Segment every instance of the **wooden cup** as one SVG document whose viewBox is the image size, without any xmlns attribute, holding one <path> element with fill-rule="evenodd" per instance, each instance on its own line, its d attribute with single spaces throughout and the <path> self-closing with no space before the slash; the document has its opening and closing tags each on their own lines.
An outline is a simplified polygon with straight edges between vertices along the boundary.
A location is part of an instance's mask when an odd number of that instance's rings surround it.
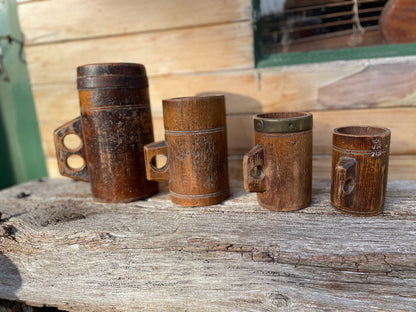
<svg viewBox="0 0 416 312">
<path fill-rule="evenodd" d="M 185 206 L 203 206 L 218 203 L 226 199 L 229 195 L 228 167 L 227 158 L 227 143 L 225 109 L 225 98 L 221 95 L 216 96 L 205 96 L 178 98 L 163 100 L 163 110 L 165 133 L 166 140 L 144 146 L 146 165 L 146 172 L 148 180 L 169 182 L 170 195 L 172 202 Z M 154 158 L 160 154 L 166 156 L 167 160 L 165 167 L 159 168 L 154 166 Z"/>
<path fill-rule="evenodd" d="M 333 134 L 332 165 L 331 194 L 331 203 L 337 210 L 354 215 L 361 216 L 370 216 L 380 214 L 383 210 L 388 174 L 388 164 L 391 133 L 389 129 L 366 126 L 349 126 L 334 129 Z"/>
<path fill-rule="evenodd" d="M 244 157 L 243 165 L 244 185 L 247 192 L 257 192 L 258 203 L 265 208 L 276 211 L 292 211 L 307 207 L 311 203 L 312 163 L 312 133 L 313 119 L 312 114 L 303 112 L 279 112 L 275 113 L 258 114 L 254 116 L 255 146 Z"/>
<path fill-rule="evenodd" d="M 75 179 L 90 182 L 93 195 L 96 201 L 103 202 L 128 202 L 148 197 L 158 191 L 157 182 L 146 181 L 143 151 L 143 145 L 154 141 L 146 71 L 144 66 L 140 64 L 117 63 L 93 64 L 77 67 L 77 84 L 79 93 L 81 116 L 74 119 L 55 130 L 54 137 L 59 169 L 61 174 Z M 81 138 L 82 143 L 77 149 L 71 149 L 64 145 L 64 138 L 69 134 L 75 134 Z M 71 168 L 68 164 L 68 158 L 73 155 L 80 155 L 84 160 L 84 166 L 80 168 Z"/>
</svg>

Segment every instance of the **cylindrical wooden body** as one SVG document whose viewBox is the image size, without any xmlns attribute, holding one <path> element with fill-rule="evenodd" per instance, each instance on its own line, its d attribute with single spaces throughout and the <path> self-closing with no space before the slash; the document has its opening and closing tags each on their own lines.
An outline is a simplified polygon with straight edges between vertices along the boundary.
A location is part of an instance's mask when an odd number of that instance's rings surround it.
<svg viewBox="0 0 416 312">
<path fill-rule="evenodd" d="M 169 181 L 169 187 L 171 199 L 176 204 L 187 206 L 202 206 L 214 204 L 225 200 L 229 195 L 226 124 L 225 111 L 225 101 L 224 96 L 212 96 L 190 97 L 163 100 L 163 110 L 166 141 L 145 146 L 145 153 L 147 158 L 146 165 L 148 179 L 160 181 Z M 165 154 L 167 158 L 167 164 L 162 170 L 166 173 L 161 176 L 151 164 L 151 159 L 158 154 Z"/>
<path fill-rule="evenodd" d="M 336 128 L 333 133 L 332 166 L 331 193 L 331 203 L 338 210 L 347 213 L 360 216 L 370 216 L 378 214 L 383 211 L 388 175 L 388 166 L 390 142 L 391 133 L 389 129 L 366 126 L 351 126 L 347 127 Z"/>
<path fill-rule="evenodd" d="M 154 141 L 146 72 L 144 66 L 140 64 L 118 63 L 94 64 L 77 67 L 77 82 L 79 94 L 81 113 L 80 131 L 83 143 L 83 156 L 86 162 L 86 167 L 82 170 L 89 170 L 82 180 L 90 180 L 93 195 L 97 201 L 106 202 L 128 202 L 147 197 L 157 192 L 158 188 L 157 183 L 146 180 L 143 150 L 144 145 Z"/>
<path fill-rule="evenodd" d="M 287 112 L 283 113 L 277 113 L 259 114 L 254 117 L 255 130 L 255 147 L 244 157 L 244 179 L 246 191 L 257 192 L 257 198 L 260 205 L 268 209 L 276 211 L 291 211 L 307 207 L 311 203 L 312 175 L 312 115 L 308 113 L 296 112 Z"/>
</svg>

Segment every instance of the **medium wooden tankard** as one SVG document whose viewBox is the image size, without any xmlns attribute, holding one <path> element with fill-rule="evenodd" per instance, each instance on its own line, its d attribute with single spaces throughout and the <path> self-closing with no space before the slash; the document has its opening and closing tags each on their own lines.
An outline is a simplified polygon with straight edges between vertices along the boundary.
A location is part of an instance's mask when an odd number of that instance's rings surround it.
<svg viewBox="0 0 416 312">
<path fill-rule="evenodd" d="M 170 197 L 174 203 L 186 206 L 203 206 L 218 203 L 226 199 L 229 195 L 228 167 L 227 158 L 227 144 L 225 106 L 225 99 L 223 95 L 216 96 L 206 96 L 188 97 L 163 100 L 163 114 L 166 140 L 144 146 L 145 154 L 147 179 L 155 181 L 162 181 L 169 182 Z M 161 168 L 155 168 L 153 158 L 160 154 L 167 156 L 167 164 Z"/>
<path fill-rule="evenodd" d="M 244 179 L 244 185 L 247 192 L 257 192 L 258 203 L 265 208 L 276 211 L 291 211 L 307 207 L 311 203 L 312 163 L 312 133 L 313 119 L 312 114 L 303 112 L 278 112 L 254 115 L 255 145 L 244 157 L 243 165 Z"/>
</svg>

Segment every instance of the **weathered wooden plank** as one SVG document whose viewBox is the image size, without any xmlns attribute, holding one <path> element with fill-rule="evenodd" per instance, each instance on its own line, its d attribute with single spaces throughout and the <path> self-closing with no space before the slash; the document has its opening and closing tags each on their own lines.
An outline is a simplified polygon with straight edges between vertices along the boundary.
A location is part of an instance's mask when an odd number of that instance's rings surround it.
<svg viewBox="0 0 416 312">
<path fill-rule="evenodd" d="M 239 183 L 232 183 L 232 198 L 219 205 L 196 208 L 179 207 L 171 204 L 165 191 L 149 200 L 126 204 L 93 204 L 88 184 L 63 180 L 48 180 L 20 185 L 0 192 L 0 204 L 2 215 L 0 230 L 0 297 L 36 305 L 47 305 L 70 311 L 162 311 L 190 310 L 195 311 L 359 311 L 371 309 L 378 311 L 412 311 L 416 303 L 416 266 L 415 223 L 416 183 L 408 181 L 391 181 L 388 186 L 385 212 L 381 215 L 365 219 L 342 215 L 329 206 L 329 185 L 327 181 L 314 184 L 312 207 L 293 213 L 274 213 L 257 206 L 255 194 L 246 194 Z M 18 194 L 31 194 L 26 199 Z"/>
<path fill-rule="evenodd" d="M 176 73 L 214 71 L 227 69 L 252 68 L 254 60 L 253 53 L 253 33 L 250 21 L 243 22 L 157 32 L 127 35 L 49 44 L 30 46 L 26 48 L 26 55 L 32 84 L 66 82 L 74 81 L 76 76 L 76 66 L 89 63 L 112 62 L 129 62 L 145 64 L 149 76 Z"/>
<path fill-rule="evenodd" d="M 318 89 L 318 102 L 329 108 L 344 108 L 352 106 L 370 107 L 375 105 L 380 106 L 389 106 L 389 103 L 401 99 L 402 105 L 413 105 L 416 101 L 416 62 L 404 62 L 396 64 L 386 64 L 369 66 L 362 71 L 322 87 Z"/>
<path fill-rule="evenodd" d="M 378 65 L 363 65 L 363 61 L 329 63 L 277 68 L 196 74 L 168 75 L 149 78 L 151 102 L 153 117 L 162 117 L 162 100 L 174 97 L 219 93 L 226 95 L 227 114 L 234 114 L 293 110 L 297 111 L 324 110 L 331 108 L 389 107 L 408 106 L 416 106 L 416 99 L 412 100 L 416 95 L 416 91 L 412 93 L 404 92 L 404 88 L 409 90 L 416 84 L 413 78 L 414 74 L 410 71 L 404 74 L 400 81 L 403 87 L 390 80 L 388 70 L 399 71 L 405 67 L 411 68 L 416 67 L 416 58 L 412 61 L 398 61 L 398 63 Z M 33 90 L 38 117 L 41 122 L 63 122 L 77 115 L 79 111 L 78 97 L 76 89 L 75 78 L 72 82 L 55 84 L 33 85 Z M 365 89 L 356 84 L 357 90 L 353 91 L 348 83 L 342 84 L 338 83 L 366 72 L 374 72 L 379 70 L 384 73 L 384 79 L 397 87 L 398 92 L 390 88 L 375 88 L 374 86 L 380 83 L 380 76 L 376 73 L 373 78 L 368 76 L 362 83 L 369 88 Z M 321 104 L 317 99 L 318 90 L 322 93 L 327 88 L 336 95 Z M 387 93 L 391 93 L 389 101 L 383 100 Z"/>
<path fill-rule="evenodd" d="M 113 0 L 92 0 L 88 1 L 76 0 L 50 0 L 38 2 L 27 3 L 18 6 L 21 25 L 27 45 L 90 38 L 139 32 L 161 30 L 184 27 L 192 27 L 209 24 L 224 23 L 251 19 L 251 0 L 216 0 L 207 2 L 202 0 L 184 0 L 179 3 L 166 0 L 148 0 L 139 2 L 132 0 L 119 0 L 115 6 Z"/>
</svg>

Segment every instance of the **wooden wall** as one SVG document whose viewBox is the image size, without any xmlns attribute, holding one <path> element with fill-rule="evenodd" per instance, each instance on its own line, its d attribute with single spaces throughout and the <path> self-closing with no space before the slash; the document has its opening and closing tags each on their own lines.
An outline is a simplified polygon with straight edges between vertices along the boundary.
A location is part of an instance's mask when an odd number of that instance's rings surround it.
<svg viewBox="0 0 416 312">
<path fill-rule="evenodd" d="M 148 72 L 156 141 L 164 138 L 161 101 L 165 98 L 214 93 L 226 94 L 228 120 L 229 152 L 237 168 L 241 163 L 241 156 L 252 147 L 253 136 L 251 117 L 253 113 L 288 110 L 312 111 L 314 115 L 314 179 L 330 179 L 331 130 L 340 125 L 369 124 L 391 128 L 392 132 L 390 179 L 416 179 L 416 57 L 406 57 L 325 63 L 257 69 L 254 64 L 253 35 L 251 16 L 251 0 L 183 0 L 179 1 L 163 0 L 88 0 L 46 0 L 24 2 L 19 5 L 20 21 L 26 44 L 26 54 L 45 155 L 50 177 L 58 177 L 52 133 L 61 124 L 79 115 L 79 106 L 75 80 L 77 65 L 99 62 L 135 62 L 144 64 Z"/>
</svg>

